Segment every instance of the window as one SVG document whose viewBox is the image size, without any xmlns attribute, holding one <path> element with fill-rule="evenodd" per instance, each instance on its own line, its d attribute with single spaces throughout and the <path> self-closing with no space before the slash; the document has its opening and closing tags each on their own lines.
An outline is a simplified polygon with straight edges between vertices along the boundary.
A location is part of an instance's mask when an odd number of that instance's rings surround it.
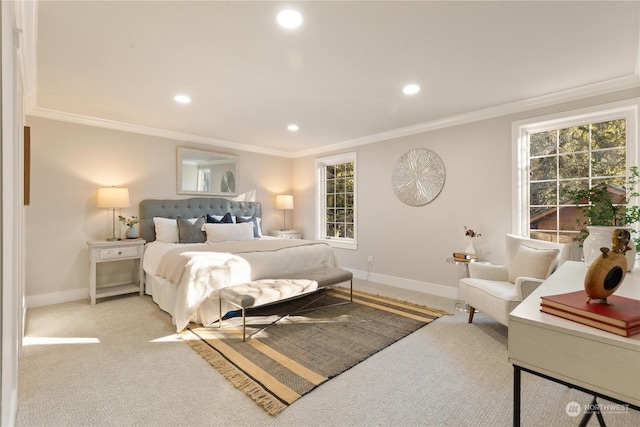
<svg viewBox="0 0 640 427">
<path fill-rule="evenodd" d="M 317 238 L 327 241 L 333 246 L 351 249 L 357 249 L 356 214 L 356 153 L 350 153 L 339 155 L 316 160 L 317 178 L 317 203 L 318 209 Z"/>
<path fill-rule="evenodd" d="M 210 192 L 210 188 L 211 174 L 212 168 L 204 169 L 198 168 L 198 174 L 197 191 Z"/>
<path fill-rule="evenodd" d="M 518 221 L 520 234 L 539 239 L 567 243 L 578 237 L 585 219 L 581 210 L 576 207 L 571 195 L 573 191 L 601 186 L 605 187 L 615 201 L 624 204 L 624 186 L 629 165 L 637 164 L 637 132 L 634 118 L 637 114 L 637 107 L 625 107 L 526 124 L 514 126 L 519 138 L 519 185 L 518 192 L 520 211 Z"/>
</svg>

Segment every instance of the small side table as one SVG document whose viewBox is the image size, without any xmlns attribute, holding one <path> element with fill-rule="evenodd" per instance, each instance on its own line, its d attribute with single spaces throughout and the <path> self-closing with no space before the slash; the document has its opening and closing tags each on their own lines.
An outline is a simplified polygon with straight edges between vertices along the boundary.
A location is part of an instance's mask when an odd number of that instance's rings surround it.
<svg viewBox="0 0 640 427">
<path fill-rule="evenodd" d="M 448 257 L 450 258 L 447 258 L 447 263 L 457 265 L 461 265 L 465 267 L 465 273 L 464 277 L 469 277 L 469 264 L 472 262 L 480 262 L 478 261 L 463 261 L 456 259 L 452 257 Z"/>
<path fill-rule="evenodd" d="M 144 292 L 144 274 L 142 266 L 142 258 L 146 241 L 142 239 L 129 239 L 131 240 L 111 241 L 96 241 L 88 242 L 90 265 L 90 285 L 89 292 L 92 306 L 96 304 L 97 299 L 107 297 L 137 292 L 142 296 Z M 135 260 L 135 265 L 131 281 L 112 283 L 108 285 L 97 288 L 97 265 L 101 263 L 123 261 L 125 260 Z"/>
<path fill-rule="evenodd" d="M 285 239 L 301 239 L 301 232 L 297 230 L 271 230 L 269 233 L 270 236 L 277 237 Z"/>
<path fill-rule="evenodd" d="M 464 261 L 456 259 L 452 257 L 447 258 L 447 263 L 455 265 L 459 265 L 464 266 L 464 273 L 463 277 L 469 277 L 469 264 L 473 262 L 488 263 L 483 261 Z M 455 302 L 455 308 L 460 311 L 465 312 L 469 312 L 470 306 L 464 302 Z"/>
</svg>

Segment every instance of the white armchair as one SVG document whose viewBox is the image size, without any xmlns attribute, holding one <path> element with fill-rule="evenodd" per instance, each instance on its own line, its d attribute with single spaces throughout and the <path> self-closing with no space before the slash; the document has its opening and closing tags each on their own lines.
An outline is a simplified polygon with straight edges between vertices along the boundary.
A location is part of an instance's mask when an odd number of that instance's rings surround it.
<svg viewBox="0 0 640 427">
<path fill-rule="evenodd" d="M 525 238 L 513 235 L 506 235 L 506 251 L 507 261 L 506 265 L 495 265 L 476 263 L 469 263 L 469 277 L 460 280 L 459 293 L 459 298 L 469 304 L 469 323 L 472 323 L 474 314 L 476 309 L 484 313 L 508 327 L 509 313 L 523 300 L 533 292 L 554 270 L 570 257 L 570 246 L 564 244 Z"/>
</svg>

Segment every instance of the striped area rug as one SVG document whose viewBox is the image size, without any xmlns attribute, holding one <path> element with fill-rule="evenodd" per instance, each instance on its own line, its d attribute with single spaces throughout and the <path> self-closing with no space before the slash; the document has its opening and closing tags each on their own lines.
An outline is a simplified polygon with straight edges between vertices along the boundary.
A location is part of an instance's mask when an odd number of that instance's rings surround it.
<svg viewBox="0 0 640 427">
<path fill-rule="evenodd" d="M 352 304 L 329 305 L 349 300 L 348 289 L 334 288 L 310 307 L 322 307 L 316 310 L 290 315 L 262 331 L 280 316 L 291 312 L 317 298 L 320 294 L 314 294 L 296 300 L 247 311 L 247 335 L 258 332 L 243 343 L 240 317 L 224 320 L 222 330 L 217 325 L 206 327 L 191 325 L 181 334 L 182 340 L 187 343 L 238 388 L 243 391 L 271 415 L 276 415 L 298 399 L 318 386 L 448 312 L 355 291 Z"/>
</svg>

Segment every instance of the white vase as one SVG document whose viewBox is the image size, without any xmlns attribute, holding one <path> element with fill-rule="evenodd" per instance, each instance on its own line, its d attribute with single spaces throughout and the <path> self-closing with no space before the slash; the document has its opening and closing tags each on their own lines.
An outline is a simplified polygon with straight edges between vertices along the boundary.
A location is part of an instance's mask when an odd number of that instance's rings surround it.
<svg viewBox="0 0 640 427">
<path fill-rule="evenodd" d="M 473 240 L 470 236 L 467 240 L 468 240 L 467 248 L 465 249 L 465 253 L 475 255 L 475 249 L 473 245 Z"/>
<path fill-rule="evenodd" d="M 600 248 L 605 247 L 611 249 L 612 247 L 612 238 L 614 230 L 622 228 L 631 231 L 630 227 L 602 226 L 588 226 L 587 229 L 589 233 L 583 244 L 583 251 L 584 259 L 588 266 L 602 254 Z M 634 267 L 635 264 L 636 252 L 633 240 L 628 246 L 632 248 L 626 252 L 625 257 L 627 261 L 627 271 L 631 271 Z"/>
<path fill-rule="evenodd" d="M 126 231 L 126 238 L 129 239 L 133 239 L 138 238 L 138 229 L 134 227 L 129 227 Z"/>
</svg>

